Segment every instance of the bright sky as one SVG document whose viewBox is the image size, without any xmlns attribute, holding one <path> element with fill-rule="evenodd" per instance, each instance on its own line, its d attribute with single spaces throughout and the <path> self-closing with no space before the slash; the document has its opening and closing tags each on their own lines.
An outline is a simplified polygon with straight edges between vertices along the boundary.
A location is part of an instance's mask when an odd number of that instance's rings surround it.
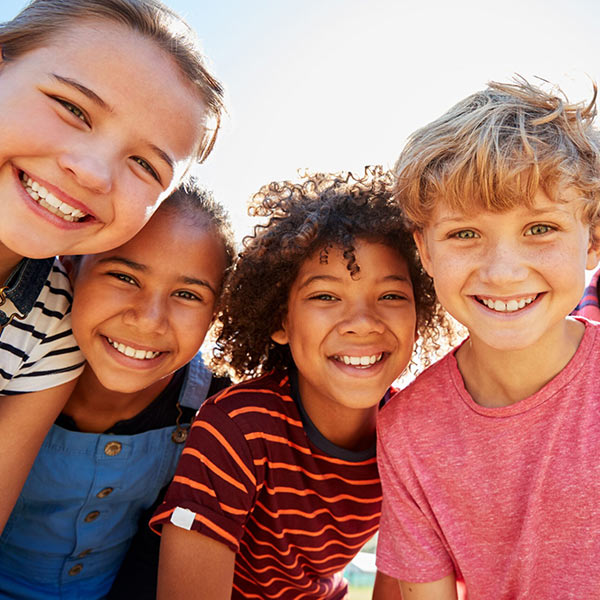
<svg viewBox="0 0 600 600">
<path fill-rule="evenodd" d="M 297 169 L 361 171 L 366 164 L 392 166 L 409 132 L 438 116 L 464 96 L 484 87 L 488 79 L 508 80 L 516 72 L 528 77 L 539 76 L 561 85 L 573 101 L 590 97 L 592 80 L 600 81 L 600 4 L 593 0 L 454 0 L 218 0 L 167 0 L 198 31 L 214 70 L 227 88 L 230 112 L 214 152 L 197 174 L 229 209 L 240 236 L 249 231 L 245 205 L 248 198 L 264 183 L 281 178 L 295 178 Z M 0 20 L 10 19 L 25 4 L 22 0 L 1 0 Z"/>
</svg>

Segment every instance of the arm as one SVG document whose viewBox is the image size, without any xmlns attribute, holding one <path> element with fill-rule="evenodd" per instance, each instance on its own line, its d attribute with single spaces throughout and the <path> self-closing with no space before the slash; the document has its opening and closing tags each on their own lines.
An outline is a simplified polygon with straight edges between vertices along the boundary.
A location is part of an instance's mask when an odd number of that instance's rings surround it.
<svg viewBox="0 0 600 600">
<path fill-rule="evenodd" d="M 192 598 L 199 600 L 229 600 L 231 597 L 235 559 L 235 553 L 224 544 L 202 534 L 177 527 L 171 524 L 164 524 L 162 531 L 160 551 L 157 600 L 188 600 Z M 194 567 L 190 568 L 191 559 Z"/>
<path fill-rule="evenodd" d="M 456 600 L 457 596 L 455 576 L 452 574 L 434 582 L 418 583 L 412 583 L 401 581 L 399 582 L 403 600 Z"/>
<path fill-rule="evenodd" d="M 49 389 L 31 393 L 0 397 L 0 478 L 2 489 L 0 496 L 0 534 L 7 521 L 41 445 L 47 433 L 66 402 L 77 380 L 73 380 L 66 383 Z"/>
<path fill-rule="evenodd" d="M 402 600 L 402 594 L 401 594 L 399 582 L 394 578 L 385 574 L 378 570 L 376 574 L 375 584 L 373 590 L 372 600 Z"/>
</svg>

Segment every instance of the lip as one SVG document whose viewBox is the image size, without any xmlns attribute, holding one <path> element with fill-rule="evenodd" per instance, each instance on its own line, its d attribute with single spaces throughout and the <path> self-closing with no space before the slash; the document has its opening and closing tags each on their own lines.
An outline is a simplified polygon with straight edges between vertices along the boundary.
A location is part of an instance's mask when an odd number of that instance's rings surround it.
<svg viewBox="0 0 600 600">
<path fill-rule="evenodd" d="M 127 356 L 115 349 L 106 336 L 100 333 L 100 337 L 107 352 L 115 361 L 125 367 L 141 370 L 156 368 L 161 362 L 163 362 L 171 352 L 137 344 L 117 338 L 111 337 L 110 339 L 114 341 L 139 350 L 155 352 L 160 352 L 160 354 L 154 358 L 148 359 L 139 359 Z"/>
<path fill-rule="evenodd" d="M 13 173 L 15 180 L 15 184 L 19 191 L 20 195 L 24 200 L 27 206 L 37 214 L 41 216 L 53 224 L 67 230 L 74 229 L 78 229 L 99 223 L 99 219 L 85 204 L 73 198 L 45 180 L 13 165 Z M 36 202 L 28 193 L 23 186 L 21 179 L 23 173 L 29 177 L 42 185 L 53 195 L 58 199 L 83 212 L 87 215 L 84 221 L 67 221 L 45 209 Z"/>
</svg>

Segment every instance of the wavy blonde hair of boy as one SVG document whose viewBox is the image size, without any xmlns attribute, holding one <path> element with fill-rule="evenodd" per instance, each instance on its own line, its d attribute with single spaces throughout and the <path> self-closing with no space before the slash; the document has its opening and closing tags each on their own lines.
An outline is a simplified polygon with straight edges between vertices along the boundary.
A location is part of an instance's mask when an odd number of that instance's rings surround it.
<svg viewBox="0 0 600 600">
<path fill-rule="evenodd" d="M 598 222 L 600 210 L 600 135 L 593 125 L 596 109 L 597 86 L 593 83 L 593 96 L 588 103 L 572 104 L 560 90 L 548 92 L 518 76 L 512 83 L 490 82 L 487 88 L 464 99 L 439 118 L 412 133 L 393 170 L 397 177 L 395 196 L 413 229 L 422 229 L 426 226 L 437 203 L 441 200 L 450 208 L 465 213 L 478 209 L 500 212 L 519 206 L 531 206 L 536 192 L 540 187 L 555 201 L 561 201 L 561 190 L 574 187 L 581 195 L 584 222 L 594 225 Z"/>
</svg>

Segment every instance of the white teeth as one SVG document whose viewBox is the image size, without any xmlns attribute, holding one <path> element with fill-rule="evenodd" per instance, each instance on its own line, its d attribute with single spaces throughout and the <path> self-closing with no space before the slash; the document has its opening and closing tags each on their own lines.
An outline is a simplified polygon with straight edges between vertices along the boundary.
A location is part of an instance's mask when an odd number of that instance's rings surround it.
<svg viewBox="0 0 600 600">
<path fill-rule="evenodd" d="M 500 300 L 484 299 L 480 299 L 481 302 L 490 309 L 500 312 L 514 312 L 523 308 L 535 300 L 536 296 L 528 297 L 517 300 L 513 299 L 508 301 L 506 303 Z"/>
<path fill-rule="evenodd" d="M 346 364 L 361 368 L 369 367 L 382 359 L 384 353 L 381 353 L 377 355 L 363 356 L 358 356 L 338 355 L 334 356 L 335 359 Z"/>
<path fill-rule="evenodd" d="M 135 349 L 131 347 L 125 345 L 121 343 L 116 342 L 109 338 L 106 338 L 111 345 L 118 351 L 126 356 L 136 358 L 134 359 L 147 360 L 152 359 L 158 356 L 161 353 L 158 351 L 147 351 L 139 349 Z"/>
<path fill-rule="evenodd" d="M 67 221 L 72 222 L 79 220 L 87 214 L 65 203 L 58 199 L 44 187 L 23 173 L 21 179 L 24 187 L 31 197 L 42 206 L 51 212 Z"/>
</svg>

